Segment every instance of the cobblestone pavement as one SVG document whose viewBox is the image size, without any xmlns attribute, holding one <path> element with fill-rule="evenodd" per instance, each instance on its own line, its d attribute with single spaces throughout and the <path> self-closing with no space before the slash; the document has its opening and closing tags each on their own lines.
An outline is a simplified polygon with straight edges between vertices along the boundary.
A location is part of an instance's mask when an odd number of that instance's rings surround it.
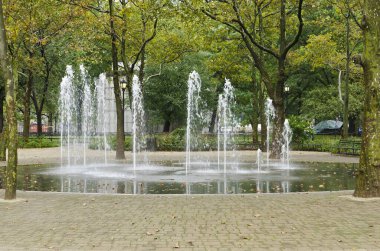
<svg viewBox="0 0 380 251">
<path fill-rule="evenodd" d="M 73 194 L 33 192 L 19 192 L 17 202 L 0 201 L 0 250 L 7 250 L 165 250 L 288 250 L 380 250 L 380 200 L 356 201 L 349 197 L 352 191 L 315 193 L 232 195 L 119 195 Z M 0 197 L 3 199 L 4 191 L 0 189 Z"/>
</svg>

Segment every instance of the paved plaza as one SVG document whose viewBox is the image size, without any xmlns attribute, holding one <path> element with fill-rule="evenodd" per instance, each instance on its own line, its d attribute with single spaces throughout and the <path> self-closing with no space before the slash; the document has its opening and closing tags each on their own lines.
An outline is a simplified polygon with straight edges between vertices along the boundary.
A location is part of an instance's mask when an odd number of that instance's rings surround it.
<svg viewBox="0 0 380 251">
<path fill-rule="evenodd" d="M 334 192 L 290 194 L 216 195 L 169 195 L 165 196 L 143 195 L 97 195 L 30 192 L 18 192 L 18 202 L 0 202 L 0 250 L 7 250 L 165 250 L 175 249 L 186 250 L 344 250 L 380 250 L 380 200 L 355 201 L 349 196 L 352 192 Z"/>
<path fill-rule="evenodd" d="M 380 250 L 380 199 L 357 200 L 351 197 L 352 191 L 307 193 L 232 195 L 117 195 L 95 194 L 76 194 L 45 192 L 29 192 L 17 191 L 18 200 L 10 203 L 0 199 L 0 250 L 177 250 L 356 250 Z M 56 163 L 60 156 L 56 149 L 36 150 L 36 149 L 20 151 L 20 162 L 24 164 L 49 163 Z M 357 162 L 357 158 L 336 156 L 327 153 L 293 152 L 294 158 L 303 161 Z M 149 156 L 158 159 L 181 159 L 184 153 L 160 153 Z M 248 161 L 254 156 L 253 152 L 245 152 L 241 155 Z M 4 190 L 0 190 L 0 198 L 4 198 Z"/>
</svg>

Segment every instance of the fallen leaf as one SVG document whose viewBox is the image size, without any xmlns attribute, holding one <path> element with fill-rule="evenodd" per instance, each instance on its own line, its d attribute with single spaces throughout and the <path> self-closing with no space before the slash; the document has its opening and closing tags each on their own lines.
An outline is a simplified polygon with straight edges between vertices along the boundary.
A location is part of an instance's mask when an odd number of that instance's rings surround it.
<svg viewBox="0 0 380 251">
<path fill-rule="evenodd" d="M 174 248 L 179 248 L 180 246 L 179 247 L 179 242 L 177 242 L 174 246 Z"/>
<path fill-rule="evenodd" d="M 149 232 L 145 233 L 150 236 L 150 235 L 154 235 L 153 234 Z"/>
</svg>

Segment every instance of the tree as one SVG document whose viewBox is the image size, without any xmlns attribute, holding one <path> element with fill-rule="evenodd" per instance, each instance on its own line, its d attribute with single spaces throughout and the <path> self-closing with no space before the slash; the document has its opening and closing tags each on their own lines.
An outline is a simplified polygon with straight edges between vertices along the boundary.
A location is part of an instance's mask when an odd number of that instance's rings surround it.
<svg viewBox="0 0 380 251">
<path fill-rule="evenodd" d="M 343 135 L 356 132 L 355 127 L 359 126 L 361 118 L 362 100 L 362 86 L 358 83 L 362 82 L 362 68 L 354 65 L 351 59 L 354 54 L 362 50 L 362 37 L 358 25 L 352 25 L 358 18 L 354 13 L 361 13 L 358 9 L 359 1 L 355 0 L 338 1 L 334 0 L 322 0 L 312 4 L 311 8 L 305 8 L 305 30 L 304 37 L 307 37 L 306 43 L 293 53 L 289 59 L 291 63 L 291 75 L 287 82 L 292 91 L 288 99 L 292 113 L 297 114 L 301 113 L 305 117 L 312 120 L 343 118 L 345 131 Z M 347 129 L 349 123 L 349 131 Z"/>
<path fill-rule="evenodd" d="M 280 158 L 282 142 L 282 133 L 285 119 L 284 94 L 285 83 L 288 77 L 286 72 L 287 56 L 289 52 L 298 42 L 301 36 L 304 24 L 302 16 L 303 0 L 298 0 L 295 8 L 290 1 L 282 0 L 277 3 L 268 2 L 267 4 L 273 7 L 269 10 L 273 13 L 267 13 L 269 16 L 278 15 L 277 23 L 272 21 L 271 25 L 278 25 L 278 29 L 275 36 L 271 35 L 266 37 L 271 39 L 268 46 L 259 42 L 256 32 L 255 18 L 251 15 L 256 5 L 264 4 L 265 1 L 242 1 L 236 0 L 224 1 L 212 1 L 200 8 L 202 12 L 212 19 L 224 24 L 234 31 L 238 33 L 248 49 L 253 60 L 256 68 L 260 73 L 262 82 L 265 84 L 268 95 L 273 100 L 273 104 L 275 108 L 274 131 L 274 137 L 273 137 L 271 157 L 278 159 Z M 295 13 L 298 21 L 297 29 L 288 25 L 290 19 L 294 23 L 288 15 L 288 13 Z M 270 56 L 271 65 L 267 65 L 261 51 Z M 293 37 L 289 39 L 288 34 L 294 33 Z M 274 66 L 276 74 L 270 74 L 273 70 Z M 290 4 L 292 10 L 287 9 Z M 293 32 L 289 32 L 291 27 Z M 273 32 L 273 29 L 269 31 Z"/>
<path fill-rule="evenodd" d="M 5 86 L 6 92 L 7 128 L 8 135 L 7 144 L 8 152 L 7 165 L 5 175 L 5 200 L 11 200 L 16 198 L 17 172 L 17 143 L 18 139 L 17 132 L 16 107 L 16 103 L 15 90 L 16 88 L 14 79 L 13 68 L 8 51 L 7 44 L 6 28 L 5 26 L 3 12 L 3 4 L 2 0 L 0 0 L 0 54 L 1 66 L 3 75 L 5 82 Z"/>
<path fill-rule="evenodd" d="M 359 197 L 380 197 L 380 113 L 380 56 L 380 12 L 378 0 L 364 0 L 364 13 L 362 26 L 364 35 L 364 54 L 361 63 L 364 69 L 365 102 L 364 103 L 364 118 L 361 153 L 360 158 L 359 168 L 356 175 L 356 186 L 354 196 Z"/>
</svg>

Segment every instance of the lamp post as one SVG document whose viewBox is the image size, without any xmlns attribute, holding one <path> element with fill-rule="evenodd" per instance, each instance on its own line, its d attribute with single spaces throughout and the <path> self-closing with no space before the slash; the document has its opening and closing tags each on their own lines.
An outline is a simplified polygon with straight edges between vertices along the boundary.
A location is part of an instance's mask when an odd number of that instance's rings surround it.
<svg viewBox="0 0 380 251">
<path fill-rule="evenodd" d="M 120 84 L 120 85 L 122 92 L 122 102 L 123 118 L 123 127 L 125 127 L 125 114 L 124 116 L 125 110 L 125 91 L 127 88 L 127 83 L 125 79 L 121 79 Z"/>
<path fill-rule="evenodd" d="M 285 98 L 285 114 L 287 113 L 288 103 L 288 96 L 290 89 L 291 88 L 287 85 L 286 84 L 284 88 Z"/>
</svg>

